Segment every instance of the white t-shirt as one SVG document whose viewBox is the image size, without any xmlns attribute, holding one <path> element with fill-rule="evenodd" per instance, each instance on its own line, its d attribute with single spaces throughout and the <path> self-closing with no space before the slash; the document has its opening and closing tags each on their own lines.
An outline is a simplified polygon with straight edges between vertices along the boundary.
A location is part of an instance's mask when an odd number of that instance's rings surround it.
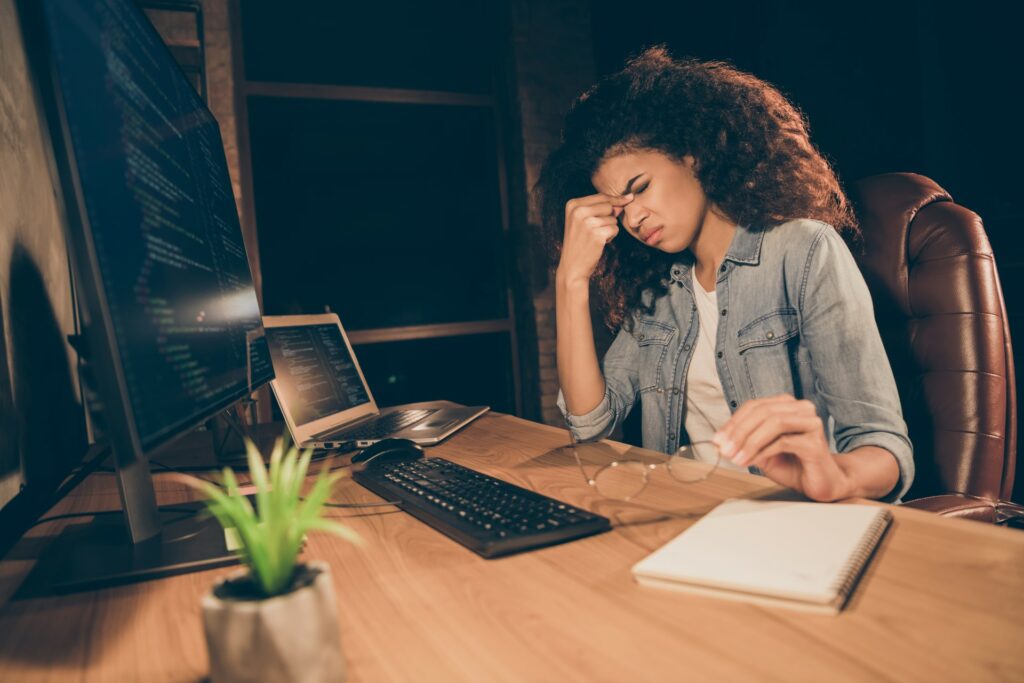
<svg viewBox="0 0 1024 683">
<path fill-rule="evenodd" d="M 692 443 L 710 441 L 718 429 L 727 422 L 731 415 L 717 371 L 715 355 L 718 316 L 717 291 L 706 292 L 700 283 L 691 269 L 694 295 L 699 321 L 699 333 L 687 371 L 684 425 Z M 745 467 L 738 466 L 722 457 L 718 467 L 746 471 Z M 698 448 L 695 453 L 697 459 L 703 459 Z"/>
</svg>

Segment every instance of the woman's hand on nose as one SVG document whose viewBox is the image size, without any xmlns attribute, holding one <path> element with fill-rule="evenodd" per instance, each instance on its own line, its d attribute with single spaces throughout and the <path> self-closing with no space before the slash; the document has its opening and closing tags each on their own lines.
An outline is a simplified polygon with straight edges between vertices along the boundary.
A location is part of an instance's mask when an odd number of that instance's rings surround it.
<svg viewBox="0 0 1024 683">
<path fill-rule="evenodd" d="M 565 223 L 561 257 L 556 276 L 570 282 L 588 282 L 596 268 L 606 245 L 619 233 L 618 218 L 622 215 L 625 206 L 633 200 L 632 193 L 618 197 L 601 194 L 597 194 L 571 200 L 566 204 Z"/>
</svg>

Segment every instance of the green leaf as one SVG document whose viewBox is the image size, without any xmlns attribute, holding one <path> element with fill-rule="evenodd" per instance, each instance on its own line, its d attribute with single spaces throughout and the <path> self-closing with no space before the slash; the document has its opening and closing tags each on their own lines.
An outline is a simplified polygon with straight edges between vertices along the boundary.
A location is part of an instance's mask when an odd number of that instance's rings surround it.
<svg viewBox="0 0 1024 683">
<path fill-rule="evenodd" d="M 358 544 L 363 543 L 356 533 L 342 524 L 323 518 L 324 504 L 329 498 L 336 482 L 344 476 L 343 472 L 330 472 L 330 463 L 325 463 L 305 498 L 301 495 L 312 457 L 312 450 L 300 452 L 284 437 L 276 440 L 267 466 L 255 445 L 247 439 L 246 447 L 250 478 L 256 490 L 256 510 L 242 493 L 234 472 L 225 467 L 222 476 L 223 488 L 191 477 L 180 478 L 185 484 L 203 493 L 209 511 L 225 529 L 233 529 L 241 545 L 239 554 L 250 570 L 261 591 L 267 596 L 278 594 L 289 587 L 307 531 L 324 531 Z"/>
</svg>

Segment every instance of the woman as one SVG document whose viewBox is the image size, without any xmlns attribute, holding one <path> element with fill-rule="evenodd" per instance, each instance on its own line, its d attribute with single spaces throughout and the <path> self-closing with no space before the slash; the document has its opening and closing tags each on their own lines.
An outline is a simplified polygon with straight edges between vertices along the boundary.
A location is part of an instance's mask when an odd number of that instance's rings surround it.
<svg viewBox="0 0 1024 683">
<path fill-rule="evenodd" d="M 604 438 L 625 418 L 638 396 L 643 408 L 643 446 L 672 454 L 684 442 L 714 441 L 726 464 L 758 472 L 819 502 L 856 496 L 896 501 L 909 489 L 915 468 L 893 376 L 874 321 L 869 292 L 840 233 L 856 239 L 857 226 L 834 171 L 811 143 L 802 115 L 772 86 L 725 64 L 672 60 L 662 48 L 652 48 L 583 94 L 568 113 L 561 146 L 549 158 L 537 187 L 545 227 L 559 260 L 556 272 L 557 357 L 560 385 L 559 405 L 578 440 Z M 590 315 L 590 293 L 593 288 L 608 326 L 620 329 L 601 366 L 597 360 Z"/>
</svg>

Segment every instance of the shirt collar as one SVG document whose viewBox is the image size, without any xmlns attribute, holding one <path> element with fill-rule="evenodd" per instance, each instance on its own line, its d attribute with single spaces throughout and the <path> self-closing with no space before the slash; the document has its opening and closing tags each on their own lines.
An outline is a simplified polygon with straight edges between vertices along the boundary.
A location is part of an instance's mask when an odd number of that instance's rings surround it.
<svg viewBox="0 0 1024 683">
<path fill-rule="evenodd" d="M 689 281 L 691 268 L 694 262 L 692 254 L 689 250 L 685 250 L 677 255 L 677 258 L 670 268 L 670 285 L 676 285 L 683 286 L 689 289 L 690 285 Z"/>
<path fill-rule="evenodd" d="M 753 265 L 759 265 L 761 247 L 764 235 L 764 229 L 754 229 L 744 226 L 737 226 L 725 259 L 738 263 Z M 689 289 L 690 271 L 694 262 L 693 254 L 688 250 L 684 250 L 670 268 L 670 285 L 678 283 Z"/>
<path fill-rule="evenodd" d="M 745 226 L 737 226 L 725 259 L 738 263 L 753 265 L 759 264 L 761 247 L 764 235 L 764 229 Z"/>
</svg>

